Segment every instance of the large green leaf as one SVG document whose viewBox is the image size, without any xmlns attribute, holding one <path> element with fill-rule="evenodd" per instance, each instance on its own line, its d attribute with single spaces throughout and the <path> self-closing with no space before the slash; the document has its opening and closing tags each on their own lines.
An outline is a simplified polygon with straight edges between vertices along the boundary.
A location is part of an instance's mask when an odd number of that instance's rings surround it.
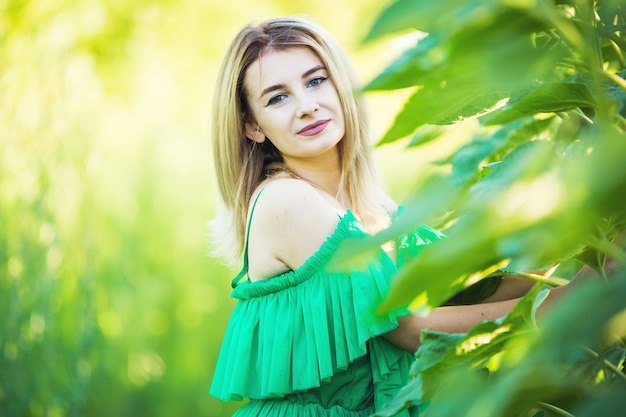
<svg viewBox="0 0 626 417">
<path fill-rule="evenodd" d="M 410 305 L 418 311 L 428 311 L 484 277 L 496 267 L 511 271 L 549 267 L 578 254 L 602 220 L 593 203 L 588 201 L 591 190 L 595 185 L 589 172 L 583 169 L 574 176 L 567 165 L 563 165 L 554 145 L 546 141 L 532 141 L 516 148 L 483 180 L 472 187 L 465 198 L 461 192 L 455 201 L 458 217 L 456 223 L 446 231 L 448 238 L 424 249 L 420 255 L 402 268 L 393 283 L 391 291 L 381 309 Z M 403 215 L 411 216 L 410 205 Z"/>
<path fill-rule="evenodd" d="M 385 143 L 394 141 L 412 133 L 417 128 L 425 124 L 449 124 L 486 112 L 502 99 L 509 97 L 510 92 L 527 88 L 533 80 L 550 78 L 552 68 L 562 55 L 562 50 L 556 49 L 538 51 L 531 41 L 531 34 L 543 27 L 534 17 L 507 12 L 499 15 L 498 24 L 487 22 L 461 30 L 454 37 L 446 38 L 431 35 L 420 41 L 416 47 L 406 53 L 371 83 L 370 88 L 399 88 L 413 85 L 418 86 L 417 91 L 410 97 L 381 142 Z"/>
<path fill-rule="evenodd" d="M 457 85 L 447 84 L 443 82 L 439 84 L 429 84 L 419 88 L 408 100 L 401 111 L 396 117 L 391 127 L 380 140 L 380 144 L 389 143 L 403 138 L 413 133 L 418 127 L 428 124 L 449 124 L 484 111 L 506 95 L 502 92 L 487 89 L 479 85 L 464 83 Z"/>
<path fill-rule="evenodd" d="M 456 366 L 431 372 L 434 393 L 423 415 L 434 417 L 454 416 L 499 417 L 524 414 L 532 409 L 539 410 L 555 403 L 578 416 L 578 409 L 585 415 L 617 415 L 612 413 L 602 414 L 602 410 L 617 410 L 620 398 L 626 398 L 626 385 L 621 377 L 613 379 L 613 384 L 597 380 L 597 368 L 592 367 L 578 368 L 580 363 L 596 362 L 596 359 L 585 354 L 585 346 L 599 346 L 610 328 L 605 326 L 614 316 L 626 307 L 626 276 L 608 286 L 601 285 L 599 281 L 571 290 L 564 301 L 549 311 L 548 315 L 539 322 L 539 331 L 530 331 L 523 325 L 510 333 L 511 338 L 500 351 L 497 368 L 492 368 L 488 380 L 480 377 L 470 366 L 475 360 L 488 362 L 493 355 L 488 343 L 480 346 L 473 361 L 469 363 L 455 358 L 454 353 L 463 353 L 462 341 L 448 346 L 444 355 L 438 355 L 441 365 L 451 360 L 457 362 Z M 608 347 L 600 358 L 615 361 L 622 357 L 623 349 Z M 426 376 L 422 373 L 425 396 L 422 400 L 430 398 Z M 520 310 L 520 320 L 533 317 Z M 479 328 L 487 324 L 483 323 L 470 331 L 480 335 Z M 599 404 L 597 398 L 605 398 L 608 404 Z"/>
<path fill-rule="evenodd" d="M 547 296 L 547 291 L 540 291 L 541 287 L 536 284 L 532 290 L 518 302 L 508 314 L 499 320 L 482 322 L 460 337 L 451 338 L 446 334 L 428 331 L 424 332 L 422 337 L 423 343 L 416 355 L 418 361 L 422 362 L 420 373 L 424 392 L 427 398 L 433 395 L 441 379 L 441 375 L 456 367 L 466 365 L 473 370 L 485 366 L 492 356 L 509 348 L 510 343 L 521 343 L 517 341 L 512 341 L 518 333 L 529 331 L 535 327 L 534 316 L 538 306 Z M 436 356 L 433 356 L 433 345 L 429 342 L 432 337 L 438 342 L 435 348 Z M 442 350 L 441 343 L 442 338 L 448 341 L 448 345 Z M 492 365 L 492 371 L 498 369 Z"/>
<path fill-rule="evenodd" d="M 453 235 L 444 240 L 426 247 L 419 256 L 402 269 L 394 281 L 389 296 L 380 307 L 381 310 L 393 310 L 399 306 L 410 305 L 411 309 L 422 314 L 428 312 L 432 307 L 440 305 L 459 292 L 489 275 L 505 265 L 499 257 L 495 238 L 487 232 L 484 236 L 477 236 L 469 242 L 457 235 Z M 455 262 L 448 261 L 455 258 Z"/>
<path fill-rule="evenodd" d="M 582 405 L 580 407 L 576 412 L 577 417 L 617 416 L 623 415 L 624 410 L 626 410 L 626 393 L 624 387 L 616 387 L 616 388 L 604 391 L 598 395 L 591 398 Z"/>
<path fill-rule="evenodd" d="M 426 32 L 433 32 L 440 31 L 450 35 L 467 26 L 496 20 L 499 12 L 503 9 L 510 7 L 515 9 L 518 13 L 525 9 L 531 9 L 535 8 L 535 2 L 531 0 L 499 1 L 493 0 L 449 0 L 444 2 L 423 0 L 396 0 L 383 10 L 373 24 L 365 38 L 365 42 L 374 40 L 385 35 L 410 29 L 416 29 Z"/>
<path fill-rule="evenodd" d="M 379 252 L 382 244 L 393 241 L 402 234 L 414 231 L 422 224 L 431 224 L 431 220 L 440 216 L 452 206 L 460 203 L 456 200 L 462 199 L 463 195 L 458 192 L 458 188 L 453 185 L 447 178 L 434 176 L 428 179 L 421 188 L 430 198 L 424 199 L 417 195 L 409 197 L 404 205 L 404 209 L 395 218 L 390 227 L 374 235 L 360 239 L 351 239 L 343 242 L 331 260 L 328 268 L 333 270 L 351 268 L 363 264 L 372 259 L 367 255 Z"/>
<path fill-rule="evenodd" d="M 449 161 L 452 165 L 452 170 L 451 177 L 453 182 L 460 185 L 466 184 L 473 178 L 478 177 L 479 171 L 479 165 L 490 156 L 507 143 L 511 135 L 511 129 L 500 129 L 489 136 L 485 138 L 477 137 L 470 143 L 462 147 L 458 150 L 450 157 Z"/>
<path fill-rule="evenodd" d="M 422 145 L 435 140 L 443 136 L 452 130 L 447 128 L 446 126 L 434 125 L 424 125 L 417 130 L 411 139 L 408 145 L 410 147 L 414 147 Z"/>
<path fill-rule="evenodd" d="M 573 182 L 570 172 L 563 168 L 562 159 L 553 142 L 539 140 L 524 143 L 513 150 L 483 179 L 472 187 L 470 201 L 465 209 L 476 217 L 468 217 L 477 225 L 467 224 L 458 233 L 480 233 L 480 224 L 485 223 L 497 228 L 499 257 L 512 259 L 506 270 L 515 271 L 548 267 L 573 256 L 583 249 L 586 237 L 596 226 L 599 216 L 588 208 L 589 182 Z M 583 171 L 577 175 L 585 176 Z"/>
<path fill-rule="evenodd" d="M 426 330 L 422 332 L 421 340 L 422 344 L 416 354 L 416 361 L 412 368 L 413 377 L 409 385 L 418 388 L 398 395 L 378 416 L 388 416 L 403 409 L 407 403 L 420 404 L 430 399 L 437 391 L 441 383 L 446 383 L 445 375 L 461 371 L 465 375 L 473 373 L 472 369 L 476 369 L 484 366 L 491 356 L 506 348 L 512 340 L 519 337 L 518 333 L 526 332 L 534 328 L 534 315 L 538 305 L 545 297 L 546 291 L 540 292 L 540 286 L 535 286 L 505 317 L 494 321 L 486 321 L 478 325 L 465 334 L 451 334 Z M 477 379 L 479 385 L 481 379 Z"/>
<path fill-rule="evenodd" d="M 598 104 L 586 85 L 582 83 L 572 83 L 558 82 L 554 83 L 543 84 L 517 100 L 509 103 L 505 106 L 493 112 L 486 115 L 481 118 L 482 122 L 486 125 L 502 124 L 509 123 L 518 119 L 523 118 L 541 113 L 561 112 L 571 110 L 575 108 L 594 108 Z"/>
<path fill-rule="evenodd" d="M 421 84 L 426 76 L 433 71 L 437 71 L 441 67 L 446 64 L 447 56 L 447 51 L 442 50 L 443 46 L 436 35 L 429 35 L 418 41 L 416 46 L 407 50 L 364 88 L 367 90 L 390 90 L 415 86 Z"/>
<path fill-rule="evenodd" d="M 538 143 L 526 152 L 517 152 L 506 160 L 498 170 L 501 174 L 488 181 L 483 182 L 470 196 L 470 201 L 463 204 L 469 211 L 463 213 L 461 219 L 449 230 L 448 239 L 436 243 L 426 248 L 420 255 L 401 270 L 393 283 L 391 293 L 382 308 L 393 308 L 413 302 L 413 307 L 421 311 L 426 311 L 429 306 L 437 306 L 454 295 L 492 272 L 496 265 L 501 266 L 504 259 L 498 238 L 517 229 L 528 228 L 528 220 L 522 212 L 517 220 L 503 214 L 497 215 L 499 200 L 515 198 L 515 196 L 501 196 L 507 194 L 509 185 L 514 183 L 533 163 L 544 167 L 551 156 L 551 149 Z M 405 216 L 410 216 L 413 208 L 409 206 L 405 211 Z M 504 248 L 509 256 L 515 253 L 509 248 Z M 451 264 L 448 259 L 456 259 Z M 537 172 L 543 172 L 537 167 Z M 464 201 L 460 199 L 457 203 Z"/>
<path fill-rule="evenodd" d="M 371 41 L 385 35 L 392 33 L 409 29 L 418 29 L 426 32 L 430 32 L 434 29 L 441 26 L 445 21 L 449 22 L 452 18 L 450 11 L 461 11 L 460 5 L 465 4 L 463 11 L 467 11 L 470 7 L 477 8 L 479 1 L 464 2 L 461 0 L 452 0 L 446 3 L 438 2 L 407 0 L 397 0 L 389 5 L 378 17 L 365 37 L 365 41 Z M 471 22 L 473 18 L 466 14 L 458 13 L 459 17 Z M 454 27 L 458 27 L 460 22 L 456 21 Z"/>
<path fill-rule="evenodd" d="M 568 168 L 567 174 L 571 180 L 588 185 L 589 197 L 586 201 L 590 210 L 596 211 L 606 218 L 624 218 L 626 203 L 626 165 L 625 161 L 626 149 L 625 133 L 614 128 L 608 129 L 596 125 L 587 130 L 581 137 L 589 147 L 589 157 L 581 162 L 572 161 Z"/>
<path fill-rule="evenodd" d="M 531 117 L 504 125 L 493 134 L 499 134 L 500 129 L 505 129 L 509 134 L 506 142 L 496 150 L 490 159 L 495 162 L 500 161 L 513 150 L 517 147 L 522 145 L 527 142 L 537 140 L 548 140 L 552 138 L 552 131 L 558 123 L 555 123 L 556 118 L 552 114 L 545 117 Z"/>
</svg>

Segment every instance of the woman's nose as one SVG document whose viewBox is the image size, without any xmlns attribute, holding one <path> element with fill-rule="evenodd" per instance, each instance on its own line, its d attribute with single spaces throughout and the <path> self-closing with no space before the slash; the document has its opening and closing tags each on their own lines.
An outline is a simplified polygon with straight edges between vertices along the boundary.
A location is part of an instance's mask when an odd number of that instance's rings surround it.
<svg viewBox="0 0 626 417">
<path fill-rule="evenodd" d="M 297 113 L 297 117 L 300 118 L 313 115 L 319 108 L 317 101 L 309 99 L 301 100 Z"/>
</svg>

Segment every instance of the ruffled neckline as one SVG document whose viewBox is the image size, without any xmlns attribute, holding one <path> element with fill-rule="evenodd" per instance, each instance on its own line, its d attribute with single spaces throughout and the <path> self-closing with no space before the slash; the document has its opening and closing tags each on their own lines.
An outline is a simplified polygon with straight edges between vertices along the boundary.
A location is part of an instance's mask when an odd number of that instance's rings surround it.
<svg viewBox="0 0 626 417">
<path fill-rule="evenodd" d="M 316 252 L 307 259 L 301 266 L 294 270 L 287 271 L 276 276 L 260 280 L 252 281 L 248 279 L 237 284 L 231 293 L 231 297 L 239 299 L 246 299 L 260 297 L 296 286 L 304 281 L 309 279 L 327 265 L 343 241 L 347 238 L 361 238 L 369 235 L 361 223 L 351 210 L 347 209 L 343 215 L 339 215 L 340 219 L 332 234 L 328 236 L 325 241 Z"/>
</svg>

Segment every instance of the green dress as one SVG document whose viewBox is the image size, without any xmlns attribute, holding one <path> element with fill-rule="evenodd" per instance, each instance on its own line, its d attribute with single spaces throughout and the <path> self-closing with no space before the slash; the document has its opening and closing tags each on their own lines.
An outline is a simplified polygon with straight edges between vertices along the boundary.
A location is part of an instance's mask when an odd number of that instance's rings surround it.
<svg viewBox="0 0 626 417">
<path fill-rule="evenodd" d="M 329 262 L 343 240 L 369 236 L 352 212 L 348 211 L 340 220 L 335 230 L 315 253 L 299 268 L 266 280 L 237 282 L 247 271 L 247 247 L 244 256 L 244 269 L 233 282 L 232 296 L 238 300 L 227 327 L 211 385 L 210 394 L 225 401 L 251 399 L 234 414 L 238 417 L 365 417 L 384 407 L 409 379 L 409 369 L 414 359 L 412 355 L 393 345 L 381 336 L 397 326 L 397 317 L 409 313 L 405 309 L 380 316 L 373 312 L 388 292 L 391 280 L 402 263 L 414 256 L 426 245 L 443 237 L 441 233 L 424 225 L 400 239 L 396 248 L 398 262 L 394 262 L 383 250 L 366 266 L 358 270 L 334 272 L 327 269 Z M 398 416 L 408 417 L 417 414 L 417 410 L 406 410 Z"/>
</svg>

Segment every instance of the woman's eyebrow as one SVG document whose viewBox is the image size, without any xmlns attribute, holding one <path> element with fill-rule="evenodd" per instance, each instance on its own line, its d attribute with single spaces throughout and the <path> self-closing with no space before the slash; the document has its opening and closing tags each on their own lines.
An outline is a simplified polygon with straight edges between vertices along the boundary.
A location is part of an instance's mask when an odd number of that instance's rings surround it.
<svg viewBox="0 0 626 417">
<path fill-rule="evenodd" d="M 303 79 L 316 72 L 320 70 L 324 70 L 327 68 L 323 65 L 321 64 L 316 66 L 306 71 L 302 74 L 302 77 Z"/>
<path fill-rule="evenodd" d="M 276 84 L 263 89 L 259 97 L 260 98 L 261 98 L 265 95 L 273 91 L 285 88 L 285 84 Z M 324 65 L 320 64 L 313 67 L 303 73 L 301 77 L 303 79 L 316 72 L 320 70 L 326 70 L 326 67 Z"/>
<path fill-rule="evenodd" d="M 286 86 L 283 84 L 276 84 L 263 89 L 259 97 L 260 98 L 269 93 L 276 90 L 282 89 Z"/>
</svg>

